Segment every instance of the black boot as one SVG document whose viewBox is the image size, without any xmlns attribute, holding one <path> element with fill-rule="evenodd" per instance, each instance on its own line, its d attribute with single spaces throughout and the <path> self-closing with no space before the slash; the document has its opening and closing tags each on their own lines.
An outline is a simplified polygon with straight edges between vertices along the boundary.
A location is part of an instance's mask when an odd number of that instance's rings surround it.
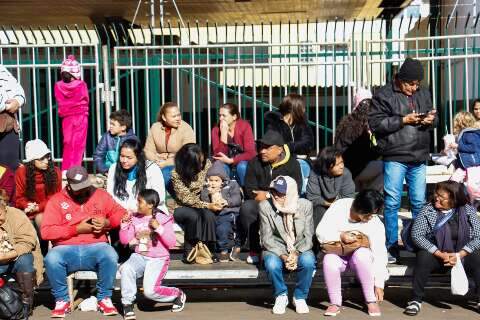
<svg viewBox="0 0 480 320">
<path fill-rule="evenodd" d="M 187 260 L 188 256 L 192 250 L 194 245 L 192 242 L 185 239 L 184 244 L 184 249 L 182 261 L 184 263 L 189 264 L 192 263 Z"/>
<path fill-rule="evenodd" d="M 16 280 L 22 292 L 23 312 L 23 320 L 28 320 L 32 314 L 33 310 L 34 288 L 36 280 L 35 273 L 25 272 L 17 272 L 15 275 Z"/>
</svg>

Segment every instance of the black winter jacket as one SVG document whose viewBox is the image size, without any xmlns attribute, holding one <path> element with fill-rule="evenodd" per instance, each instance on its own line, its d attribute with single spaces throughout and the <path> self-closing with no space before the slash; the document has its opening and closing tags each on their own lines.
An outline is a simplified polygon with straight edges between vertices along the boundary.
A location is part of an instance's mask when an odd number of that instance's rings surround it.
<svg viewBox="0 0 480 320">
<path fill-rule="evenodd" d="M 384 161 L 394 161 L 407 163 L 422 162 L 428 160 L 430 149 L 430 132 L 438 122 L 438 114 L 433 125 L 434 126 L 421 126 L 403 125 L 403 117 L 411 112 L 426 113 L 433 109 L 432 102 L 429 91 L 424 88 L 419 88 L 411 98 L 401 92 L 394 82 L 392 82 L 376 90 L 372 100 L 373 104 L 369 113 L 369 125 L 371 129 L 375 134 L 380 152 Z"/>
<path fill-rule="evenodd" d="M 255 199 L 254 190 L 268 191 L 271 181 L 278 176 L 291 176 L 297 183 L 299 194 L 302 186 L 302 178 L 300 165 L 294 157 L 291 157 L 288 149 L 285 153 L 285 158 L 281 161 L 273 166 L 269 163 L 262 162 L 258 156 L 249 161 L 246 174 L 244 187 L 245 193 L 245 197 L 247 200 L 251 199 L 251 200 Z"/>
<path fill-rule="evenodd" d="M 290 152 L 296 155 L 309 155 L 314 148 L 314 144 L 313 133 L 311 129 L 306 122 L 305 125 L 295 125 L 291 127 L 282 120 L 282 115 L 278 112 L 271 111 L 266 113 L 265 112 L 264 123 L 265 121 L 266 130 L 273 130 L 279 132 L 282 136 L 285 142 L 289 146 Z"/>
</svg>

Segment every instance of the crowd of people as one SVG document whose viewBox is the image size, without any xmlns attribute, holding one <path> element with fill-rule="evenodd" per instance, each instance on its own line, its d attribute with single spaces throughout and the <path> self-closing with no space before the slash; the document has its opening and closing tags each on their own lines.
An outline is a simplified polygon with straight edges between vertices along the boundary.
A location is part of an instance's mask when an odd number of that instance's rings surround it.
<svg viewBox="0 0 480 320">
<path fill-rule="evenodd" d="M 391 82 L 372 93 L 362 87 L 357 90 L 352 111 L 341 120 L 337 128 L 334 144 L 313 155 L 314 137 L 307 118 L 304 97 L 294 93 L 285 95 L 277 110 L 264 115 L 266 132 L 256 141 L 249 121 L 242 119 L 237 105 L 228 102 L 218 107 L 218 122 L 212 129 L 212 150 L 203 150 L 196 142 L 194 130 L 182 117 L 179 106 L 171 101 L 161 107 L 144 145 L 132 130 L 132 117 L 124 110 L 111 112 L 109 130 L 101 137 L 94 155 L 95 170 L 104 188 L 94 187 L 86 169 L 81 166 L 88 126 L 89 103 L 87 86 L 81 79 L 81 67 L 72 55 L 61 66 L 61 79 L 55 86 L 58 114 L 62 121 L 63 157 L 61 168 L 55 166 L 50 149 L 39 138 L 25 143 L 25 158 L 20 165 L 17 111 L 26 103 L 23 89 L 5 67 L 0 66 L 0 168 L 0 273 L 13 275 L 21 289 L 25 320 L 32 314 L 34 287 L 42 281 L 44 268 L 56 303 L 51 316 L 60 319 L 73 308 L 67 291 L 67 274 L 80 270 L 96 271 L 98 309 L 105 315 L 119 314 L 110 297 L 120 261 L 122 313 L 125 319 L 135 319 L 134 305 L 137 292 L 137 279 L 143 277 L 143 295 L 152 301 L 172 303 L 172 312 L 183 311 L 187 295 L 180 289 L 161 285 L 170 264 L 170 250 L 176 246 L 175 224 L 184 231 L 183 258 L 184 263 L 206 263 L 240 261 L 245 248 L 248 252 L 246 263 L 263 265 L 273 286 L 275 302 L 271 312 L 283 315 L 289 302 L 288 290 L 283 277 L 285 271 L 296 273 L 297 279 L 292 302 L 298 313 L 309 313 L 307 298 L 317 263 L 321 262 L 329 299 L 325 316 L 335 316 L 342 310 L 341 274 L 350 268 L 358 275 L 369 316 L 381 316 L 379 303 L 384 297 L 384 286 L 389 277 L 387 265 L 399 261 L 398 216 L 405 179 L 414 220 L 410 235 L 417 254 L 411 301 L 406 305 L 405 314 L 419 314 L 429 273 L 437 269 L 448 269 L 463 260 L 466 270 L 473 275 L 480 299 L 480 255 L 480 221 L 476 213 L 474 193 L 464 191 L 469 169 L 460 159 L 461 135 L 477 125 L 480 114 L 480 101 L 475 102 L 472 114 L 464 112 L 455 117 L 454 140 L 440 157 L 453 157 L 449 163 L 458 168 L 451 181 L 438 183 L 431 201 L 426 202 L 426 165 L 430 155 L 430 135 L 439 120 L 428 91 L 420 86 L 424 69 L 418 60 L 407 58 Z M 167 207 L 167 197 L 174 198 L 174 206 Z"/>
</svg>

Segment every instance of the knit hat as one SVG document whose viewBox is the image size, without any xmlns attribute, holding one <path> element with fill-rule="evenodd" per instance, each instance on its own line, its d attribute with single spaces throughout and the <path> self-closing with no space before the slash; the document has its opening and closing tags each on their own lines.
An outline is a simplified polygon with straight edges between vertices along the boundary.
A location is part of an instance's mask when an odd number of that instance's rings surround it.
<svg viewBox="0 0 480 320">
<path fill-rule="evenodd" d="M 51 151 L 43 141 L 39 139 L 35 139 L 35 140 L 28 141 L 25 146 L 25 152 L 26 158 L 23 162 L 29 162 L 33 160 L 37 160 L 42 158 L 46 155 L 50 153 L 51 153 Z"/>
<path fill-rule="evenodd" d="M 412 81 L 416 80 L 420 81 L 423 80 L 424 74 L 423 66 L 422 65 L 420 61 L 415 59 L 409 58 L 407 58 L 402 65 L 397 75 L 398 80 L 408 81 Z"/>
<path fill-rule="evenodd" d="M 63 62 L 61 66 L 61 72 L 67 72 L 73 76 L 74 78 L 79 79 L 81 78 L 81 69 L 80 65 L 77 60 L 76 60 L 74 55 L 69 55 Z"/>
<path fill-rule="evenodd" d="M 362 87 L 358 88 L 354 97 L 354 104 L 353 109 L 355 110 L 363 100 L 368 99 L 372 99 L 372 94 L 370 90 Z"/>
<path fill-rule="evenodd" d="M 226 173 L 223 162 L 216 160 L 218 161 L 213 162 L 212 166 L 211 166 L 207 172 L 207 177 L 213 176 L 217 176 L 221 177 L 222 180 L 228 180 L 229 178 Z"/>
</svg>

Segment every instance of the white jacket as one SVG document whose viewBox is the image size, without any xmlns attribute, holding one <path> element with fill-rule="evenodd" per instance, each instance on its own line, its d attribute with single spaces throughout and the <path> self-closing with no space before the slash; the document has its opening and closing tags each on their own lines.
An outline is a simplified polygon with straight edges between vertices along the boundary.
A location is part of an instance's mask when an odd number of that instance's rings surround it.
<svg viewBox="0 0 480 320">
<path fill-rule="evenodd" d="M 168 214 L 168 210 L 165 203 L 165 186 L 163 176 L 160 167 L 155 163 L 147 160 L 146 165 L 147 169 L 146 170 L 147 181 L 146 186 L 147 189 L 152 189 L 158 192 L 160 198 L 160 202 L 158 209 Z M 108 173 L 107 186 L 107 192 L 121 205 L 126 209 L 137 213 L 137 198 L 133 191 L 136 180 L 130 181 L 126 180 L 126 190 L 128 194 L 128 198 L 122 200 L 114 194 L 114 179 L 116 167 L 117 164 L 113 164 L 109 169 Z"/>
<path fill-rule="evenodd" d="M 340 232 L 357 230 L 363 233 L 369 237 L 370 247 L 373 257 L 373 264 L 375 287 L 384 288 L 384 283 L 389 277 L 387 266 L 388 262 L 387 250 L 385 244 L 385 228 L 379 217 L 375 216 L 367 222 L 354 223 L 349 221 L 350 210 L 354 199 L 350 198 L 346 198 L 335 201 L 325 213 L 316 230 L 316 235 L 320 244 L 332 241 L 340 241 Z"/>
</svg>

